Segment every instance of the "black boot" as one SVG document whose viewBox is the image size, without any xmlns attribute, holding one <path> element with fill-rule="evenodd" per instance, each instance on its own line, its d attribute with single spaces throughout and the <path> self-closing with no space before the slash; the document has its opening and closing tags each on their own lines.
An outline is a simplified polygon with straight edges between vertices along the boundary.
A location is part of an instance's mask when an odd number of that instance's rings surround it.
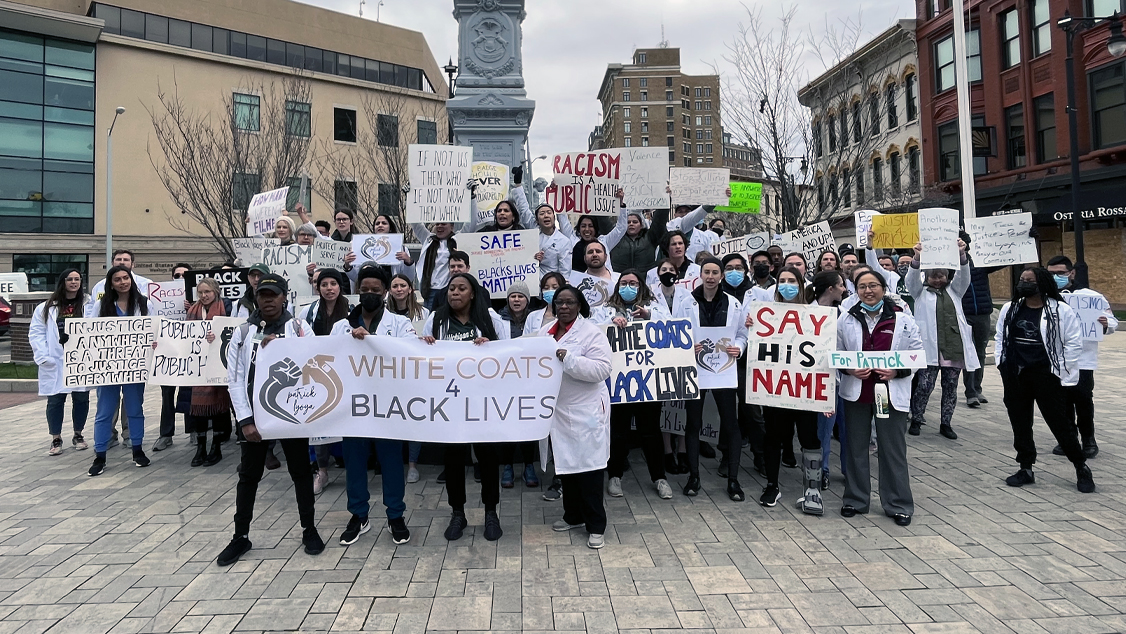
<svg viewBox="0 0 1126 634">
<path fill-rule="evenodd" d="M 198 467 L 203 465 L 207 459 L 206 436 L 204 435 L 200 435 L 196 437 L 197 448 L 196 453 L 192 460 L 191 465 L 193 467 Z"/>
<path fill-rule="evenodd" d="M 220 462 L 222 458 L 221 445 L 219 438 L 213 436 L 211 449 L 204 462 L 204 466 L 212 466 Z M 201 448 L 203 445 L 202 438 L 201 440 Z"/>
</svg>

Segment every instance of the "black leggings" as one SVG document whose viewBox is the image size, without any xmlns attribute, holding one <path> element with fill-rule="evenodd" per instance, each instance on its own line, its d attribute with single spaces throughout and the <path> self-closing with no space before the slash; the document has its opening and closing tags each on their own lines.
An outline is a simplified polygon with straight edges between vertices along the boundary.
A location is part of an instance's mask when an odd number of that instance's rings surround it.
<svg viewBox="0 0 1126 634">
<path fill-rule="evenodd" d="M 447 444 L 445 448 L 445 459 L 446 487 L 449 505 L 455 510 L 463 510 L 466 503 L 466 466 L 472 464 L 469 454 L 470 445 L 466 444 Z M 473 443 L 472 447 L 478 461 L 481 474 L 481 497 L 486 511 L 495 511 L 500 498 L 499 453 L 500 443 Z"/>
<path fill-rule="evenodd" d="M 715 401 L 720 419 L 719 446 L 728 465 L 728 478 L 735 481 L 738 477 L 742 443 L 738 425 L 736 388 L 732 388 L 700 390 L 700 399 L 686 401 L 686 418 L 685 439 L 687 447 L 687 454 L 691 476 L 699 477 L 699 435 L 702 425 L 704 399 L 709 392 Z"/>
<path fill-rule="evenodd" d="M 662 402 L 619 403 L 611 405 L 611 426 L 610 457 L 607 470 L 610 477 L 622 477 L 632 442 L 631 422 L 636 424 L 636 432 L 640 438 L 650 477 L 653 482 L 665 478 L 663 458 L 663 438 L 660 430 Z"/>
<path fill-rule="evenodd" d="M 780 466 L 783 444 L 791 441 L 796 425 L 798 438 L 803 449 L 820 451 L 821 445 L 817 432 L 818 424 L 818 412 L 763 406 L 765 422 L 765 461 L 767 479 L 769 483 L 777 484 Z"/>
</svg>

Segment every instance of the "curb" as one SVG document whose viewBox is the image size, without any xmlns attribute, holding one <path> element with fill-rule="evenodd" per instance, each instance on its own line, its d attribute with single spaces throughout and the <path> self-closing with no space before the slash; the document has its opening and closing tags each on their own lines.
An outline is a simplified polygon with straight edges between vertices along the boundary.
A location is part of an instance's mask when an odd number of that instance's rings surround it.
<svg viewBox="0 0 1126 634">
<path fill-rule="evenodd" d="M 8 393 L 12 392 L 19 393 L 38 393 L 38 379 L 0 379 L 0 393 Z"/>
</svg>

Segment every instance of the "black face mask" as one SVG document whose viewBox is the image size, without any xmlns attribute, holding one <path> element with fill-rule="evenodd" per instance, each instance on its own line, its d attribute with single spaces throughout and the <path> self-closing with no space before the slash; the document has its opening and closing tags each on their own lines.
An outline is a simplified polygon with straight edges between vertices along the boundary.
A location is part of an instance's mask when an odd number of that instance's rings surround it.
<svg viewBox="0 0 1126 634">
<path fill-rule="evenodd" d="M 1037 282 L 1021 281 L 1015 287 L 1016 296 L 1022 298 L 1026 298 L 1037 295 L 1039 292 L 1039 288 Z"/>
<path fill-rule="evenodd" d="M 769 275 L 770 271 L 770 265 L 766 264 L 756 264 L 753 266 L 755 277 L 760 278 L 765 278 Z"/>
<path fill-rule="evenodd" d="M 370 313 L 375 312 L 384 306 L 384 298 L 382 295 L 375 293 L 362 293 L 359 297 L 363 310 Z"/>
<path fill-rule="evenodd" d="M 711 230 L 718 235 L 718 236 L 723 237 L 724 233 L 724 229 L 721 227 L 715 227 Z"/>
<path fill-rule="evenodd" d="M 672 272 L 666 272 L 659 275 L 659 279 L 662 285 L 666 287 L 671 287 L 675 282 L 677 278 L 676 274 Z"/>
</svg>

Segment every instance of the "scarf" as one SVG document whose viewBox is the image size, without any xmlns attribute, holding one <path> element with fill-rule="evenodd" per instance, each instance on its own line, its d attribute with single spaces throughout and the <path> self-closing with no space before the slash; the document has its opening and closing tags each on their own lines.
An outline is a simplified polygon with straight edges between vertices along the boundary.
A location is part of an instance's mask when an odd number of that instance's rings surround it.
<svg viewBox="0 0 1126 634">
<path fill-rule="evenodd" d="M 441 240 L 432 234 L 429 239 L 430 242 L 426 249 L 421 282 L 421 293 L 424 298 L 428 297 L 431 290 L 431 280 L 435 265 L 438 251 L 440 247 Z M 448 249 L 452 251 L 457 248 L 456 241 L 452 235 L 446 239 Z"/>
<path fill-rule="evenodd" d="M 191 401 L 190 412 L 191 416 L 206 417 L 218 415 L 230 410 L 232 406 L 227 387 L 196 386 L 191 389 Z M 217 298 L 209 307 L 204 307 L 203 302 L 197 302 L 191 305 L 187 312 L 186 320 L 203 320 L 208 321 L 216 317 L 222 317 L 226 316 L 225 308 L 222 300 Z"/>
</svg>

